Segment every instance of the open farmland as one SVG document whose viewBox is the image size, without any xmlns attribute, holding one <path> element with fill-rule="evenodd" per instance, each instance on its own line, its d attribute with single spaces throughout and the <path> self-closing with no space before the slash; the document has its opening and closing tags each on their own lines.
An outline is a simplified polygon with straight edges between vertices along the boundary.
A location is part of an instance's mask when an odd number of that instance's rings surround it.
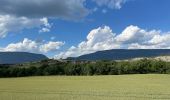
<svg viewBox="0 0 170 100">
<path fill-rule="evenodd" d="M 0 100 L 156 100 L 169 100 L 170 98 L 170 75 L 152 74 L 145 74 L 141 75 L 127 75 L 99 76 L 49 76 L 35 77 L 13 78 L 1 78 L 0 81 Z"/>
</svg>

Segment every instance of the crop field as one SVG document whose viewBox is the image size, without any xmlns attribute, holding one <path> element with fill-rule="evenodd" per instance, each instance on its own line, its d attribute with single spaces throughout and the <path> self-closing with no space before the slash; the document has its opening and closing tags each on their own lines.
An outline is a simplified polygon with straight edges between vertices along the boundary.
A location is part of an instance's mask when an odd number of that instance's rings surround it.
<svg viewBox="0 0 170 100">
<path fill-rule="evenodd" d="M 0 81 L 0 100 L 170 100 L 170 75 L 148 74 L 144 74 L 146 75 L 134 75 L 102 76 L 49 76 L 35 77 L 13 78 L 1 78 Z"/>
</svg>

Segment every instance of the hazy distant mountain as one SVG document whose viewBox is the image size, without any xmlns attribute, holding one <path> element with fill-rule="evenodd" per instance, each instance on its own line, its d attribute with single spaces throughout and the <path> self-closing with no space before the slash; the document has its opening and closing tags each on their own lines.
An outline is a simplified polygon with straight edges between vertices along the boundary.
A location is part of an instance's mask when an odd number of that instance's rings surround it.
<svg viewBox="0 0 170 100">
<path fill-rule="evenodd" d="M 30 53 L 24 52 L 0 52 L 0 64 L 16 64 L 28 62 L 38 61 L 46 59 L 48 59 L 45 55 L 39 54 Z"/>
<path fill-rule="evenodd" d="M 153 57 L 166 55 L 166 56 L 170 55 L 170 49 L 129 49 L 131 50 L 127 49 L 115 49 L 111 50 L 99 51 L 94 53 L 88 54 L 73 58 L 69 58 L 67 59 L 78 60 L 123 60 L 135 58 L 146 57 Z"/>
</svg>

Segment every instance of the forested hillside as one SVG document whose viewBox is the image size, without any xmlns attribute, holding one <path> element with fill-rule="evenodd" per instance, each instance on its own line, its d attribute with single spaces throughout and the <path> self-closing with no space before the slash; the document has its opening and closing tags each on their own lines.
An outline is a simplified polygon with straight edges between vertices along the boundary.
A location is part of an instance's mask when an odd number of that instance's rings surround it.
<svg viewBox="0 0 170 100">
<path fill-rule="evenodd" d="M 102 61 L 73 61 L 75 62 L 70 61 L 66 61 L 48 60 L 44 60 L 40 62 L 28 63 L 24 64 L 10 65 L 1 65 L 0 68 L 0 77 L 13 77 L 32 76 L 36 76 L 55 75 L 112 75 L 131 74 L 146 74 L 150 73 L 161 74 L 169 74 L 170 72 L 170 63 L 158 60 L 146 59 L 140 59 L 142 60 L 134 61 L 106 61 L 108 60 Z"/>
<path fill-rule="evenodd" d="M 0 52 L 0 64 L 17 64 L 29 62 L 34 62 L 43 60 L 48 59 L 45 55 L 32 53 L 24 52 Z"/>
<path fill-rule="evenodd" d="M 99 51 L 94 53 L 83 55 L 78 57 L 74 57 L 73 58 L 71 57 L 67 59 L 74 60 L 124 60 L 136 58 L 151 57 L 163 56 L 166 55 L 166 56 L 170 55 L 170 49 L 115 49 L 111 50 Z"/>
</svg>

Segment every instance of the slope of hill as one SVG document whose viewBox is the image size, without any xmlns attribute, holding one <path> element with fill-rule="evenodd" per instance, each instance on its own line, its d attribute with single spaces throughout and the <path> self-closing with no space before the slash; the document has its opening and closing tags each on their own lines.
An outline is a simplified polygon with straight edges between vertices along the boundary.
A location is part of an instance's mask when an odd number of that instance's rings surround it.
<svg viewBox="0 0 170 100">
<path fill-rule="evenodd" d="M 39 54 L 30 53 L 24 52 L 0 52 L 0 64 L 16 64 L 28 62 L 38 61 L 46 59 L 48 59 L 45 55 Z"/>
<path fill-rule="evenodd" d="M 127 49 L 115 49 L 111 50 L 99 51 L 94 53 L 88 54 L 73 58 L 69 58 L 67 59 L 76 60 L 124 60 L 136 58 L 149 57 L 165 56 L 166 56 L 170 55 L 170 49 L 129 49 L 131 50 Z"/>
<path fill-rule="evenodd" d="M 129 61 L 127 62 L 131 61 L 129 62 L 133 61 L 132 62 L 134 61 L 138 61 L 144 59 L 152 60 L 159 61 L 170 62 L 170 55 L 166 56 L 162 56 L 150 57 L 145 57 L 135 58 L 122 60 L 115 60 L 120 62 L 123 61 Z"/>
</svg>

